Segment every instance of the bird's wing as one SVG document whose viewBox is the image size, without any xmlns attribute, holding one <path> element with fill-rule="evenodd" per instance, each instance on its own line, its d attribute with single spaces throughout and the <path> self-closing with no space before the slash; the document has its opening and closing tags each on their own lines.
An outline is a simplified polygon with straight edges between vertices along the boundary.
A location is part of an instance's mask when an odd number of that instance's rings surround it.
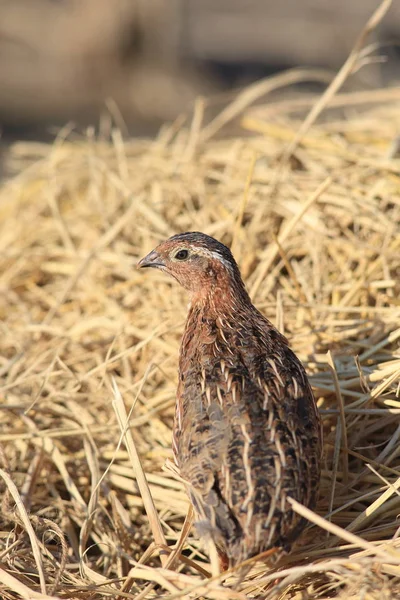
<svg viewBox="0 0 400 600">
<path fill-rule="evenodd" d="M 285 537 L 285 532 L 294 527 L 299 518 L 289 510 L 286 501 L 288 494 L 306 505 L 313 505 L 312 495 L 315 491 L 319 477 L 318 466 L 318 435 L 315 431 L 316 420 L 313 396 L 303 369 L 293 353 L 285 346 L 283 350 L 287 355 L 273 355 L 252 363 L 252 371 L 242 362 L 228 366 L 223 360 L 213 366 L 212 372 L 193 380 L 203 382 L 195 389 L 186 389 L 181 395 L 181 420 L 177 442 L 177 453 L 182 476 L 187 481 L 190 496 L 203 528 L 209 528 L 216 542 L 223 546 L 240 539 L 242 544 L 257 544 L 257 540 L 265 538 L 265 548 Z M 244 556 L 251 548 L 242 548 L 241 552 Z"/>
</svg>

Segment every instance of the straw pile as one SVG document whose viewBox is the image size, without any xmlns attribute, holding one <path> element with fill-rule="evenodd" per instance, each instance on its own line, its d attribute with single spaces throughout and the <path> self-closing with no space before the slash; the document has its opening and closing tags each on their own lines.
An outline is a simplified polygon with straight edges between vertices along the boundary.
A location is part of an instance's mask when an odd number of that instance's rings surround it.
<svg viewBox="0 0 400 600">
<path fill-rule="evenodd" d="M 333 103 L 343 112 L 326 113 L 324 121 L 309 128 L 290 157 L 285 150 L 301 124 L 298 110 L 312 106 L 314 99 L 285 102 L 243 112 L 242 135 L 223 139 L 201 126 L 201 102 L 187 127 L 180 122 L 163 129 L 157 139 L 124 141 L 116 130 L 109 139 L 60 135 L 53 145 L 17 144 L 10 151 L 6 168 L 12 175 L 0 188 L 0 377 L 1 411 L 0 454 L 2 506 L 0 544 L 0 594 L 2 598 L 181 598 L 362 598 L 398 598 L 400 593 L 400 349 L 400 166 L 395 137 L 400 127 L 400 89 L 367 93 L 336 96 Z M 160 272 L 136 272 L 134 263 L 161 239 L 184 230 L 201 230 L 231 245 L 255 303 L 287 336 L 308 370 L 324 423 L 323 473 L 318 514 L 306 513 L 311 523 L 294 551 L 275 566 L 259 562 L 241 581 L 234 572 L 208 579 L 212 569 L 205 549 L 185 520 L 189 506 L 179 477 L 164 464 L 171 456 L 171 435 L 179 343 L 186 311 L 186 293 Z"/>
</svg>

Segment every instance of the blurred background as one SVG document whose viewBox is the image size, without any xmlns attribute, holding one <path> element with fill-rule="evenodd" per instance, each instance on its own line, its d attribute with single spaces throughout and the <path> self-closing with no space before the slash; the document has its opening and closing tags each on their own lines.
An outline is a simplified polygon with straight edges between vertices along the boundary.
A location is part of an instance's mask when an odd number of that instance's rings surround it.
<svg viewBox="0 0 400 600">
<path fill-rule="evenodd" d="M 332 73 L 344 62 L 360 31 L 379 3 L 375 0 L 169 0 L 0 0 L 0 129 L 3 143 L 16 139 L 43 139 L 54 134 L 56 128 L 72 122 L 79 127 L 98 122 L 105 111 L 122 124 L 130 135 L 153 135 L 162 122 L 170 121 L 189 108 L 198 94 L 214 98 L 215 107 L 221 107 L 229 96 L 229 91 L 287 68 L 302 66 L 326 68 Z M 400 72 L 400 2 L 396 1 L 370 41 L 377 45 L 374 54 L 386 57 L 387 61 L 371 63 L 357 74 L 357 86 L 367 88 L 395 84 Z"/>
</svg>

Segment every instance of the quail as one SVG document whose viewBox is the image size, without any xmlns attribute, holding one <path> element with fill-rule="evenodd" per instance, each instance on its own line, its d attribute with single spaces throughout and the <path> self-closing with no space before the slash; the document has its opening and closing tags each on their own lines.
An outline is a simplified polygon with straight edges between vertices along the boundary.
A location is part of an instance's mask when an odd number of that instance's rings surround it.
<svg viewBox="0 0 400 600">
<path fill-rule="evenodd" d="M 252 303 L 243 283 L 239 269 L 229 248 L 210 236 L 197 232 L 177 234 L 161 243 L 138 263 L 138 267 L 152 267 L 162 270 L 177 280 L 190 293 L 190 304 L 180 349 L 179 374 L 173 434 L 173 449 L 176 463 L 185 482 L 196 516 L 199 535 L 213 539 L 224 568 L 232 567 L 247 559 L 274 548 L 288 550 L 304 528 L 305 522 L 292 508 L 287 499 L 292 498 L 312 509 L 316 504 L 320 472 L 321 437 L 320 418 L 313 394 L 303 366 L 290 348 L 286 339 Z"/>
</svg>

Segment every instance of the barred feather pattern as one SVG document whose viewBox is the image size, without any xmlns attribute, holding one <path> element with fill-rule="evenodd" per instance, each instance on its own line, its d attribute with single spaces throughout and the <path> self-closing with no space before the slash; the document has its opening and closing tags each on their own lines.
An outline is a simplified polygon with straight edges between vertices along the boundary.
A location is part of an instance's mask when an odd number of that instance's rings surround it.
<svg viewBox="0 0 400 600">
<path fill-rule="evenodd" d="M 175 457 L 182 476 L 188 483 L 189 495 L 199 519 L 231 566 L 273 547 L 288 547 L 301 530 L 303 523 L 287 502 L 288 495 L 311 508 L 315 507 L 319 475 L 320 439 L 318 417 L 312 393 L 302 366 L 288 346 L 284 337 L 257 311 L 253 310 L 215 318 L 208 316 L 207 306 L 195 306 L 190 309 L 180 355 L 180 381 L 178 390 L 174 436 Z"/>
<path fill-rule="evenodd" d="M 288 346 L 287 340 L 253 305 L 246 291 L 235 261 L 227 248 L 209 236 L 191 233 L 173 237 L 157 249 L 168 271 L 193 293 L 181 346 L 173 444 L 176 463 L 186 483 L 189 496 L 197 515 L 197 527 L 200 535 L 211 536 L 225 565 L 231 566 L 274 547 L 288 549 L 301 532 L 305 524 L 286 500 L 290 497 L 311 508 L 315 507 L 320 475 L 321 433 L 318 410 L 302 364 Z M 184 241 L 190 249 L 192 260 L 185 268 L 171 264 L 166 260 L 175 246 L 181 248 Z"/>
</svg>

